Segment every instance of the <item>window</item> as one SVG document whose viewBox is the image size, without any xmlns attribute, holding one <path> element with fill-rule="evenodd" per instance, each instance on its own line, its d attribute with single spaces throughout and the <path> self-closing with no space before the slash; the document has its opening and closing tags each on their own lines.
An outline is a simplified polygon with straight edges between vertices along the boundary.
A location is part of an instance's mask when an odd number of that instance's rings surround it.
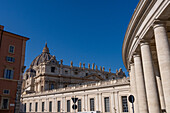
<svg viewBox="0 0 170 113">
<path fill-rule="evenodd" d="M 86 76 L 88 76 L 88 73 L 86 73 Z"/>
<path fill-rule="evenodd" d="M 90 111 L 95 111 L 94 106 L 94 98 L 90 98 Z"/>
<path fill-rule="evenodd" d="M 127 100 L 127 96 L 122 96 L 122 111 L 124 112 L 128 112 L 128 105 Z"/>
<path fill-rule="evenodd" d="M 26 74 L 26 81 L 29 77 L 28 74 L 27 76 Z"/>
<path fill-rule="evenodd" d="M 52 101 L 50 101 L 49 104 L 49 112 L 52 112 Z"/>
<path fill-rule="evenodd" d="M 15 47 L 11 45 L 9 47 L 9 53 L 14 53 L 14 51 Z"/>
<path fill-rule="evenodd" d="M 42 87 L 44 86 L 41 86 L 41 90 L 42 92 L 44 88 Z"/>
<path fill-rule="evenodd" d="M 26 102 L 24 105 L 24 112 L 26 112 Z"/>
<path fill-rule="evenodd" d="M 51 72 L 55 73 L 53 72 L 55 72 L 55 67 L 51 67 Z"/>
<path fill-rule="evenodd" d="M 44 102 L 42 102 L 42 112 L 44 112 Z"/>
<path fill-rule="evenodd" d="M 10 69 L 5 69 L 4 76 L 4 78 L 11 79 L 13 79 L 13 75 L 14 71 Z"/>
<path fill-rule="evenodd" d="M 15 58 L 13 57 L 11 57 L 7 56 L 6 59 L 8 62 L 15 62 Z"/>
<path fill-rule="evenodd" d="M 9 105 L 9 99 L 5 98 L 2 98 L 2 109 L 8 109 L 9 108 L 8 103 Z"/>
<path fill-rule="evenodd" d="M 9 90 L 5 90 L 7 89 L 3 90 L 3 94 L 9 94 Z"/>
<path fill-rule="evenodd" d="M 81 112 L 81 99 L 79 99 L 78 102 L 78 112 Z"/>
<path fill-rule="evenodd" d="M 68 74 L 68 72 L 69 71 L 65 70 L 65 74 Z"/>
<path fill-rule="evenodd" d="M 30 113 L 32 108 L 32 103 L 30 103 L 29 109 Z"/>
<path fill-rule="evenodd" d="M 36 102 L 35 105 L 35 112 L 37 112 L 38 106 L 38 102 Z"/>
<path fill-rule="evenodd" d="M 54 88 L 54 84 L 51 84 L 50 86 L 50 90 L 53 90 Z"/>
<path fill-rule="evenodd" d="M 104 100 L 105 112 L 110 112 L 109 99 L 109 97 L 105 97 Z"/>
<path fill-rule="evenodd" d="M 60 112 L 60 110 L 61 102 L 59 100 L 57 103 L 57 111 Z"/>
<path fill-rule="evenodd" d="M 79 74 L 78 73 L 78 69 L 75 69 L 74 72 L 75 75 Z"/>
<path fill-rule="evenodd" d="M 70 100 L 67 100 L 67 112 L 70 112 Z"/>
</svg>

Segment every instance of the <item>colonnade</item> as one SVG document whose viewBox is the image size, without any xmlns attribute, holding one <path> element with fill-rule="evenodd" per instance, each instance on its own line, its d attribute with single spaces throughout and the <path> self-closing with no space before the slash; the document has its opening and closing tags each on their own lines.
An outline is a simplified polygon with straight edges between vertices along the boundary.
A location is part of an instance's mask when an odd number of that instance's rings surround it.
<svg viewBox="0 0 170 113">
<path fill-rule="evenodd" d="M 156 48 L 157 58 L 158 65 L 155 65 L 153 60 L 151 48 L 149 40 L 145 39 L 140 40 L 139 49 L 139 50 L 134 52 L 132 59 L 130 62 L 130 69 L 131 93 L 135 96 L 136 100 L 134 104 L 135 104 L 135 113 L 162 113 L 162 110 L 165 109 L 166 113 L 170 113 L 170 49 L 169 42 L 166 29 L 164 22 L 159 21 L 155 21 L 155 22 L 152 29 L 153 29 Z M 160 77 L 156 77 L 160 74 Z"/>
</svg>

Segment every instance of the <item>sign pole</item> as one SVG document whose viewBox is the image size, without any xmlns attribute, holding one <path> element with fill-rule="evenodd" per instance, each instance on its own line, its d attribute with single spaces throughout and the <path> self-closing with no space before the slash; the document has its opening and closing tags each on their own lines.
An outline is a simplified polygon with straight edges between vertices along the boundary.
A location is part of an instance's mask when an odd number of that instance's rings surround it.
<svg viewBox="0 0 170 113">
<path fill-rule="evenodd" d="M 133 113 L 134 113 L 134 104 L 132 102 L 132 107 Z"/>
<path fill-rule="evenodd" d="M 133 113 L 134 113 L 134 103 L 135 99 L 133 95 L 130 95 L 129 98 L 128 98 L 130 103 L 132 103 L 132 109 Z"/>
</svg>

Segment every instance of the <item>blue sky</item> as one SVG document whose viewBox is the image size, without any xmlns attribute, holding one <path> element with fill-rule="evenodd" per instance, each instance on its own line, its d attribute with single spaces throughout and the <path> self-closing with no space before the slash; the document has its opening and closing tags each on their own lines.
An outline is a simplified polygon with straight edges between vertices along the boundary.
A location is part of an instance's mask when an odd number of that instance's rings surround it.
<svg viewBox="0 0 170 113">
<path fill-rule="evenodd" d="M 122 59 L 122 46 L 125 33 L 130 20 L 139 0 L 14 0 L 1 0 L 0 15 L 0 25 L 5 25 L 5 30 L 11 32 L 30 38 L 31 39 L 27 42 L 26 51 L 26 55 L 25 64 L 28 68 L 34 58 L 40 54 L 46 42 L 47 42 L 51 54 L 56 56 L 57 60 L 63 59 L 65 65 L 69 65 L 72 60 L 74 66 L 78 66 L 80 62 L 85 63 L 87 68 L 88 63 L 94 63 L 99 66 L 104 66 L 107 71 L 110 67 L 114 73 L 116 69 L 123 68 L 123 71 L 126 71 Z"/>
</svg>

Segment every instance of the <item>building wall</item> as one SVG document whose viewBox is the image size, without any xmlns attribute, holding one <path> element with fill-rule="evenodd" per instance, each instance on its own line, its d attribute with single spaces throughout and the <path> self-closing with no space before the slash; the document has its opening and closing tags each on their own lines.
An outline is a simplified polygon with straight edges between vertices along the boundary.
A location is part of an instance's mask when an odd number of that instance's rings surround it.
<svg viewBox="0 0 170 113">
<path fill-rule="evenodd" d="M 75 112 L 74 111 L 72 108 L 73 103 L 71 99 L 73 97 L 77 97 L 75 98 L 81 99 L 81 112 L 88 111 L 90 111 L 90 99 L 93 98 L 94 98 L 94 109 L 95 111 L 99 111 L 103 113 L 105 113 L 105 109 L 104 100 L 105 97 L 109 97 L 109 107 L 110 113 L 124 113 L 122 110 L 122 96 L 127 96 L 128 98 L 129 92 L 129 82 L 127 78 L 125 78 L 123 79 L 117 80 L 103 81 L 91 84 L 79 85 L 71 87 L 63 88 L 50 91 L 43 92 L 39 93 L 27 94 L 22 96 L 23 98 L 23 100 L 21 100 L 22 104 L 22 109 L 20 110 L 24 112 L 24 106 L 26 103 L 26 112 L 30 112 L 35 112 L 35 103 L 38 102 L 37 112 L 42 112 L 42 102 L 46 103 L 45 104 L 44 109 L 45 107 L 44 112 L 49 112 L 49 103 L 51 100 L 52 104 L 52 112 L 57 112 L 57 101 L 61 101 L 61 105 L 60 107 L 61 111 L 59 112 L 67 112 L 67 100 L 70 100 L 70 108 L 71 112 Z M 125 113 L 129 113 L 130 107 L 129 103 L 127 101 L 128 107 L 128 111 Z M 31 107 L 31 111 L 30 110 L 30 103 L 32 104 Z M 78 105 L 78 103 L 75 104 Z"/>
<path fill-rule="evenodd" d="M 8 31 L 3 31 L 3 29 L 1 29 L 0 34 L 0 54 L 0 90 L 0 112 L 4 112 L 2 113 L 9 112 L 14 112 L 15 104 L 15 102 L 17 90 L 18 81 L 21 80 L 20 76 L 22 73 L 22 69 L 24 65 L 25 49 L 26 40 L 28 40 L 28 38 L 22 37 L 18 35 L 12 33 L 6 32 Z M 14 71 L 12 79 L 8 79 L 4 78 L 4 70 L 7 69 L 11 69 Z M 2 109 L 2 103 L 3 105 L 2 99 L 5 98 L 9 98 L 8 109 Z M 15 61 L 13 62 L 8 62 L 6 58 L 7 56 L 15 58 Z M 9 51 L 9 47 L 10 45 L 14 46 L 14 53 L 10 53 Z M 9 90 L 9 94 L 5 94 L 4 95 L 3 90 Z"/>
</svg>

